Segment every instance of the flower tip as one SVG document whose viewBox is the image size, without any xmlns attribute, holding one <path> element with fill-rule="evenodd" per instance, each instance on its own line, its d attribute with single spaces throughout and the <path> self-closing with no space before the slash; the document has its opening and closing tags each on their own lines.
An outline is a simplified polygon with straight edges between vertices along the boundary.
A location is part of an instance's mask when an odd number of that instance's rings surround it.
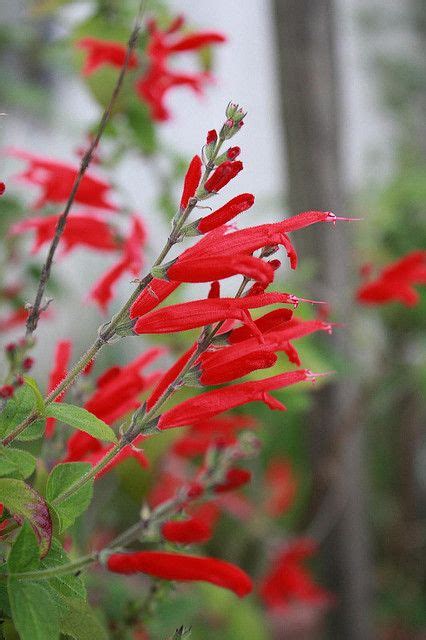
<svg viewBox="0 0 426 640">
<path fill-rule="evenodd" d="M 313 382 L 311 383 L 315 383 L 318 378 L 327 376 L 336 373 L 335 371 L 330 371 L 318 373 L 315 373 L 308 369 L 306 371 L 305 369 L 306 380 Z"/>
<path fill-rule="evenodd" d="M 331 212 L 326 212 L 327 214 L 326 222 L 330 222 L 335 225 L 336 221 L 348 221 L 350 222 L 355 221 L 362 221 L 365 219 L 363 218 L 352 218 L 348 217 L 336 216 L 333 212 L 329 211 Z"/>
</svg>

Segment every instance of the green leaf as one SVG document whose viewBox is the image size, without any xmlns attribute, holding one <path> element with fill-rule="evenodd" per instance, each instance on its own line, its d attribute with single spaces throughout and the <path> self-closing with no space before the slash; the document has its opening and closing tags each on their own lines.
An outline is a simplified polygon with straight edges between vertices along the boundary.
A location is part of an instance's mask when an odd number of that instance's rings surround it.
<svg viewBox="0 0 426 640">
<path fill-rule="evenodd" d="M 36 406 L 39 412 L 43 415 L 45 410 L 45 405 L 43 396 L 35 380 L 29 376 L 24 376 L 24 381 L 26 385 L 30 388 L 33 393 L 35 401 Z"/>
<path fill-rule="evenodd" d="M 62 633 L 67 635 L 76 640 L 107 640 L 109 636 L 101 623 L 97 618 L 95 613 L 88 604 L 81 600 L 66 599 L 67 611 L 60 621 L 60 629 Z"/>
<path fill-rule="evenodd" d="M 49 585 L 67 599 L 69 598 L 86 600 L 86 588 L 82 578 L 72 574 L 59 576 L 49 579 Z M 62 546 L 58 540 L 53 539 L 51 547 L 45 558 L 40 561 L 40 569 L 45 569 L 62 565 L 68 563 L 69 559 Z"/>
<path fill-rule="evenodd" d="M 63 403 L 52 403 L 46 407 L 46 416 L 55 418 L 73 427 L 85 432 L 98 439 L 105 441 L 116 443 L 117 439 L 112 429 L 104 422 L 85 409 L 80 407 Z"/>
<path fill-rule="evenodd" d="M 40 547 L 41 555 L 44 556 L 49 549 L 52 535 L 52 523 L 50 513 L 46 501 L 38 492 L 21 480 L 4 478 L 0 479 L 0 491 L 1 501 L 6 508 L 12 513 L 20 516 L 29 521 L 36 535 Z"/>
<path fill-rule="evenodd" d="M 47 502 L 51 502 L 65 491 L 91 469 L 90 463 L 78 462 L 58 464 L 50 474 L 47 481 L 46 493 Z M 55 509 L 59 516 L 61 521 L 61 531 L 65 530 L 73 524 L 77 516 L 84 512 L 90 503 L 93 495 L 93 478 L 72 495 L 60 503 L 55 505 Z"/>
<path fill-rule="evenodd" d="M 23 525 L 13 545 L 7 561 L 8 569 L 11 574 L 30 571 L 38 568 L 40 561 L 38 543 L 34 532 L 30 524 L 26 521 Z"/>
<path fill-rule="evenodd" d="M 28 452 L 13 448 L 7 448 L 1 445 L 0 446 L 0 465 L 1 475 L 5 477 L 8 476 L 12 476 L 17 478 L 24 479 L 30 476 L 34 472 L 36 463 L 36 458 Z"/>
<path fill-rule="evenodd" d="M 127 120 L 133 136 L 133 140 L 140 148 L 143 153 L 150 155 L 156 151 L 158 145 L 156 137 L 156 130 L 153 122 L 150 116 L 148 106 L 137 100 L 133 100 L 129 102 L 126 112 Z"/>
<path fill-rule="evenodd" d="M 40 581 L 36 582 L 22 581 L 16 578 L 10 577 L 8 580 L 8 590 L 13 621 L 19 634 L 21 640 L 58 640 L 60 636 L 59 627 L 59 619 L 57 607 L 48 590 Z"/>
<path fill-rule="evenodd" d="M 8 400 L 4 409 L 0 414 L 0 435 L 3 436 L 9 433 L 27 417 L 35 409 L 36 405 L 34 390 L 27 383 L 16 389 L 14 396 Z M 43 435 L 45 426 L 44 420 L 38 420 L 27 428 L 17 439 L 23 441 L 37 439 Z"/>
</svg>

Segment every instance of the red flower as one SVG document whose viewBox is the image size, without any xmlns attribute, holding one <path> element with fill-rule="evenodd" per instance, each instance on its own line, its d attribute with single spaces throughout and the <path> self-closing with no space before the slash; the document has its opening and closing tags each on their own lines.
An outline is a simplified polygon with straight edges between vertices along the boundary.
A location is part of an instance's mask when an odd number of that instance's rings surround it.
<svg viewBox="0 0 426 640">
<path fill-rule="evenodd" d="M 173 453 L 182 457 L 189 458 L 206 453 L 210 446 L 224 447 L 234 445 L 237 441 L 237 433 L 242 430 L 256 427 L 256 424 L 250 416 L 236 415 L 230 415 L 228 416 L 218 416 L 199 422 L 194 423 L 190 429 L 173 444 Z"/>
<path fill-rule="evenodd" d="M 121 68 L 124 64 L 126 58 L 127 46 L 118 42 L 103 40 L 91 37 L 85 37 L 76 42 L 76 47 L 85 50 L 87 55 L 84 66 L 82 70 L 83 75 L 89 75 L 95 71 L 100 67 L 104 65 L 111 65 L 115 67 Z M 136 54 L 133 51 L 129 57 L 128 68 L 133 69 L 138 66 L 138 62 Z"/>
<path fill-rule="evenodd" d="M 209 215 L 197 221 L 196 228 L 199 233 L 204 234 L 220 226 L 225 224 L 241 213 L 252 207 L 255 199 L 253 195 L 248 193 L 244 193 L 235 197 L 220 208 Z"/>
<path fill-rule="evenodd" d="M 196 50 L 214 44 L 219 44 L 223 43 L 227 40 L 224 35 L 217 32 L 210 32 L 206 31 L 206 32 L 193 33 L 182 37 L 174 43 L 167 46 L 168 52 L 173 53 Z"/>
<path fill-rule="evenodd" d="M 216 168 L 216 169 L 206 182 L 204 186 L 205 190 L 210 193 L 217 193 L 233 179 L 243 168 L 243 163 L 240 161 L 225 161 Z"/>
<path fill-rule="evenodd" d="M 286 607 L 293 602 L 305 602 L 314 605 L 327 605 L 332 601 L 331 595 L 314 582 L 308 570 L 301 565 L 302 561 L 310 557 L 315 553 L 316 547 L 312 541 L 302 539 L 293 543 L 283 551 L 273 561 L 272 569 L 265 577 L 260 586 L 260 594 L 266 605 L 270 609 Z"/>
<path fill-rule="evenodd" d="M 236 146 L 228 149 L 226 153 L 226 156 L 228 160 L 232 161 L 234 160 L 240 155 L 241 151 L 240 147 Z"/>
<path fill-rule="evenodd" d="M 118 246 L 117 241 L 109 225 L 102 219 L 91 214 L 79 213 L 81 214 L 73 214 L 68 216 L 66 225 L 61 237 L 61 243 L 64 253 L 69 251 L 76 246 L 83 245 L 102 251 L 107 251 L 116 250 Z M 12 226 L 10 232 L 16 235 L 24 232 L 28 230 L 35 230 L 36 234 L 35 240 L 32 249 L 32 253 L 36 253 L 45 243 L 49 242 L 53 239 L 59 217 L 57 214 L 52 216 L 30 218 L 17 223 Z"/>
<path fill-rule="evenodd" d="M 115 284 L 121 277 L 125 273 L 130 272 L 133 276 L 138 276 L 143 265 L 143 256 L 142 252 L 146 239 L 146 232 L 141 220 L 136 216 L 132 216 L 132 227 L 129 235 L 123 245 L 122 252 L 122 256 L 118 262 L 108 269 L 105 273 L 95 284 L 89 293 L 89 298 L 97 302 L 102 310 L 106 310 L 109 303 L 113 298 L 114 293 L 113 288 Z"/>
<path fill-rule="evenodd" d="M 161 430 L 193 424 L 198 421 L 212 417 L 223 412 L 253 401 L 263 401 L 272 409 L 285 409 L 284 405 L 268 394 L 268 391 L 279 389 L 306 380 L 313 379 L 313 374 L 307 370 L 296 370 L 261 380 L 245 382 L 235 385 L 213 390 L 191 398 L 166 411 L 160 418 L 157 427 Z"/>
<path fill-rule="evenodd" d="M 208 351 L 202 354 L 199 360 L 198 369 L 198 379 L 201 385 L 215 385 L 225 383 L 242 377 L 256 370 L 272 367 L 276 363 L 277 357 L 272 348 L 268 345 L 259 345 L 257 339 L 250 339 L 232 346 L 212 351 Z"/>
<path fill-rule="evenodd" d="M 419 295 L 413 285 L 426 283 L 426 250 L 416 250 L 409 253 L 397 261 L 384 268 L 377 278 L 361 286 L 358 290 L 356 296 L 359 303 L 366 304 L 383 304 L 394 301 L 399 302 L 407 306 L 412 306 L 417 304 L 419 300 Z"/>
<path fill-rule="evenodd" d="M 241 487 L 248 483 L 251 479 L 251 475 L 250 471 L 243 469 L 236 468 L 232 468 L 227 471 L 226 477 L 223 483 L 217 485 L 213 490 L 217 493 L 221 493 L 233 490 Z"/>
<path fill-rule="evenodd" d="M 207 145 L 210 145 L 217 142 L 218 136 L 216 130 L 210 130 L 207 135 L 206 142 Z"/>
<path fill-rule="evenodd" d="M 267 284 L 271 283 L 274 277 L 274 270 L 268 263 L 258 258 L 252 256 L 238 255 L 232 256 L 225 256 L 219 255 L 196 258 L 180 259 L 173 261 L 170 266 L 166 265 L 160 267 L 154 268 L 153 273 L 157 275 L 163 274 L 166 279 L 178 282 L 209 282 L 234 276 L 239 274 L 251 279 Z"/>
<path fill-rule="evenodd" d="M 195 351 L 197 345 L 194 344 L 165 372 L 151 394 L 146 401 L 146 406 L 148 411 L 154 406 L 168 388 L 170 384 L 172 384 Z"/>
<path fill-rule="evenodd" d="M 189 519 L 177 521 L 169 521 L 163 524 L 161 528 L 161 532 L 164 538 L 170 542 L 181 544 L 200 543 L 208 541 L 212 536 L 212 531 L 211 527 L 204 523 L 201 519 L 193 517 Z"/>
<path fill-rule="evenodd" d="M 67 454 L 61 462 L 70 462 L 81 461 L 88 462 L 94 466 L 112 449 L 113 445 L 105 445 L 95 438 L 84 432 L 76 430 L 67 442 Z M 143 452 L 136 445 L 143 441 L 144 437 L 139 434 L 132 443 L 125 446 L 111 459 L 95 477 L 100 478 L 123 461 L 129 458 L 134 458 L 144 469 L 150 465 Z"/>
<path fill-rule="evenodd" d="M 239 320 L 251 327 L 255 335 L 261 335 L 249 314 L 248 309 L 261 307 L 269 304 L 284 303 L 297 304 L 298 298 L 290 294 L 272 292 L 254 296 L 248 296 L 241 298 L 228 298 L 197 300 L 161 308 L 139 318 L 134 327 L 134 332 L 138 334 L 149 333 L 168 333 L 187 330 L 230 319 Z"/>
<path fill-rule="evenodd" d="M 130 412 L 140 406 L 139 395 L 151 386 L 153 379 L 151 375 L 143 375 L 141 370 L 165 352 L 159 347 L 150 349 L 125 366 L 115 366 L 107 370 L 97 381 L 97 388 L 84 405 L 86 409 L 110 425 Z"/>
<path fill-rule="evenodd" d="M 0 332 L 5 332 L 10 330 L 17 326 L 19 326 L 25 321 L 28 316 L 28 311 L 25 307 L 21 307 L 10 312 L 7 316 L 0 318 Z"/>
<path fill-rule="evenodd" d="M 179 282 L 168 282 L 155 278 L 151 282 L 141 293 L 130 309 L 130 318 L 134 318 L 145 314 L 153 309 L 169 296 L 180 284 Z M 199 256 L 203 254 L 203 247 L 207 247 L 211 242 L 213 238 L 219 238 L 223 235 L 225 228 L 221 227 L 199 240 L 195 247 L 191 247 L 186 250 L 179 256 L 178 261 L 186 259 L 195 256 Z"/>
<path fill-rule="evenodd" d="M 159 30 L 153 20 L 150 24 L 150 38 L 146 52 L 149 60 L 149 65 L 144 76 L 139 79 L 136 84 L 136 90 L 140 98 L 149 105 L 153 119 L 163 121 L 169 119 L 170 115 L 165 105 L 165 96 L 171 88 L 178 86 L 188 86 L 196 92 L 201 94 L 204 83 L 210 79 L 210 75 L 206 73 L 181 73 L 176 71 L 168 66 L 168 57 L 180 52 L 197 50 L 208 45 L 220 43 L 225 40 L 224 35 L 213 32 L 208 32 L 186 35 L 176 40 L 171 35 L 184 24 L 182 20 L 166 32 Z"/>
<path fill-rule="evenodd" d="M 0 196 L 3 195 L 6 189 L 5 183 L 4 182 L 0 182 Z"/>
<path fill-rule="evenodd" d="M 291 465 L 288 461 L 276 458 L 269 462 L 265 472 L 265 485 L 264 508 L 266 513 L 272 517 L 277 517 L 288 510 L 292 505 L 296 496 L 297 484 Z"/>
<path fill-rule="evenodd" d="M 180 209 L 185 210 L 188 205 L 189 199 L 193 197 L 197 188 L 201 178 L 202 168 L 202 163 L 201 158 L 197 155 L 195 155 L 192 160 L 185 176 L 184 183 L 183 191 L 180 204 Z"/>
<path fill-rule="evenodd" d="M 141 572 L 157 578 L 182 581 L 205 581 L 230 590 L 242 598 L 252 590 L 252 583 L 248 575 L 236 566 L 218 559 L 192 556 L 174 553 L 154 551 L 141 551 L 124 554 L 112 554 L 107 561 L 107 566 L 110 571 L 125 574 L 131 574 Z"/>
<path fill-rule="evenodd" d="M 214 242 L 208 243 L 208 237 L 202 240 L 207 240 L 201 247 L 199 243 L 193 247 L 193 252 L 196 256 L 197 246 L 204 252 L 225 255 L 233 255 L 237 253 L 246 253 L 250 254 L 261 248 L 279 245 L 284 246 L 290 259 L 291 268 L 295 269 L 297 265 L 297 254 L 290 240 L 286 234 L 318 222 L 335 222 L 336 216 L 330 212 L 310 211 L 298 215 L 281 222 L 251 227 L 223 235 L 220 239 L 215 238 Z"/>
<path fill-rule="evenodd" d="M 48 388 L 48 393 L 54 390 L 62 381 L 66 377 L 71 355 L 72 343 L 68 340 L 58 341 L 55 349 L 54 358 L 54 366 L 49 375 Z M 45 434 L 48 439 L 53 436 L 56 420 L 53 418 L 47 418 L 46 423 L 46 430 Z M 64 395 L 63 391 L 55 400 L 55 402 L 60 402 Z"/>
<path fill-rule="evenodd" d="M 74 167 L 64 163 L 16 149 L 10 149 L 8 153 L 29 162 L 29 168 L 16 178 L 40 187 L 43 193 L 34 205 L 34 208 L 40 208 L 50 203 L 66 203 L 78 173 Z M 75 202 L 85 205 L 107 210 L 116 211 L 117 206 L 108 201 L 107 197 L 110 190 L 110 185 L 101 179 L 86 172 L 76 192 Z"/>
</svg>

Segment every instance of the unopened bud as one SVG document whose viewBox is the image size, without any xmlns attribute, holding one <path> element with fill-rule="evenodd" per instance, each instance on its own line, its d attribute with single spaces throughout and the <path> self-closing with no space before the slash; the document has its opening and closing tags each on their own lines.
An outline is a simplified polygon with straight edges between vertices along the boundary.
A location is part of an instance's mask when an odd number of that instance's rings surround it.
<svg viewBox="0 0 426 640">
<path fill-rule="evenodd" d="M 31 357 L 25 357 L 22 363 L 22 367 L 24 371 L 28 371 L 33 367 L 34 363 L 34 359 Z"/>
<path fill-rule="evenodd" d="M 14 388 L 12 385 L 6 384 L 1 387 L 0 388 L 0 397 L 6 399 L 11 398 L 14 394 Z"/>
</svg>

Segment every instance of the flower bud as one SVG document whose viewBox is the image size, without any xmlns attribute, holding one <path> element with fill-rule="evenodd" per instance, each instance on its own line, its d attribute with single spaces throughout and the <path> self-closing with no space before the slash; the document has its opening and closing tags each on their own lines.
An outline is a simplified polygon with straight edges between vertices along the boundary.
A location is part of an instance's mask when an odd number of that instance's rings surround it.
<svg viewBox="0 0 426 640">
<path fill-rule="evenodd" d="M 2 398 L 6 399 L 11 398 L 14 394 L 14 388 L 11 384 L 6 384 L 0 387 L 0 398 Z"/>
<path fill-rule="evenodd" d="M 235 146 L 236 147 L 231 147 L 217 158 L 216 157 L 215 163 L 217 166 L 221 164 L 226 161 L 232 161 L 236 159 L 240 154 L 241 150 L 239 147 Z"/>
<path fill-rule="evenodd" d="M 31 357 L 25 357 L 22 363 L 22 367 L 24 371 L 28 371 L 33 367 L 34 363 L 34 359 Z"/>
</svg>

